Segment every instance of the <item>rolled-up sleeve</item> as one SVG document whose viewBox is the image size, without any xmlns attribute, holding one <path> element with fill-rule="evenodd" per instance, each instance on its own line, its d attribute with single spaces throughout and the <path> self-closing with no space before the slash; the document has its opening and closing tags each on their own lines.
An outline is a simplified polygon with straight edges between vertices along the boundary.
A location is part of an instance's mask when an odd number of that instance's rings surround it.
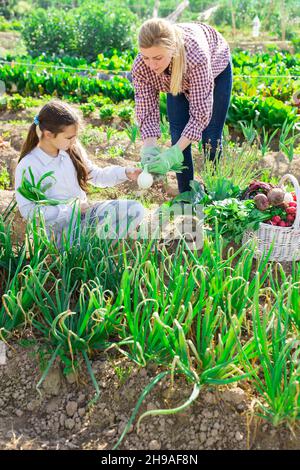
<svg viewBox="0 0 300 470">
<path fill-rule="evenodd" d="M 200 64 L 195 65 L 192 69 L 190 75 L 189 104 L 189 120 L 182 133 L 182 135 L 189 139 L 191 141 L 200 141 L 202 137 L 202 132 L 208 125 L 211 119 L 213 106 L 213 102 L 214 80 L 210 62 L 207 58 Z"/>
<path fill-rule="evenodd" d="M 110 166 L 103 168 L 98 167 L 89 161 L 89 164 L 87 165 L 89 173 L 89 178 L 88 180 L 92 185 L 103 188 L 108 187 L 112 187 L 122 183 L 129 180 L 127 176 L 125 167 L 117 166 Z"/>
<path fill-rule="evenodd" d="M 102 168 L 93 163 L 88 157 L 86 151 L 82 145 L 78 142 L 78 146 L 83 160 L 88 172 L 88 182 L 93 185 L 102 188 L 115 186 L 129 180 L 126 174 L 126 168 L 121 166 L 113 165 Z"/>
<path fill-rule="evenodd" d="M 159 94 L 159 92 L 153 84 L 147 81 L 145 77 L 141 76 L 139 72 L 133 69 L 132 73 L 135 97 L 135 109 L 136 119 L 140 129 L 142 139 L 144 140 L 149 137 L 161 137 L 160 127 Z"/>
</svg>

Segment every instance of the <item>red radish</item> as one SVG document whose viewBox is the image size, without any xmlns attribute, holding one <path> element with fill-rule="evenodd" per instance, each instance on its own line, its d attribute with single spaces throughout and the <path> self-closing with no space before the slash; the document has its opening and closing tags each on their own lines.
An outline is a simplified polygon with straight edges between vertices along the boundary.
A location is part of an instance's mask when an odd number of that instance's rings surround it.
<svg viewBox="0 0 300 470">
<path fill-rule="evenodd" d="M 281 220 L 280 216 L 276 215 L 278 216 L 273 216 L 271 220 L 272 222 L 276 224 L 280 222 Z"/>
<path fill-rule="evenodd" d="M 286 213 L 289 214 L 296 214 L 296 208 L 294 207 L 289 207 L 286 209 Z"/>
<path fill-rule="evenodd" d="M 283 221 L 282 221 L 278 223 L 278 226 L 285 227 L 286 227 L 286 223 Z"/>
<path fill-rule="evenodd" d="M 294 192 L 290 193 L 292 194 L 294 201 L 296 201 L 296 193 Z"/>
<path fill-rule="evenodd" d="M 288 214 L 286 220 L 289 222 L 294 222 L 295 218 L 296 217 L 292 214 Z"/>
<path fill-rule="evenodd" d="M 289 207 L 297 207 L 297 203 L 295 202 L 289 202 Z"/>
</svg>

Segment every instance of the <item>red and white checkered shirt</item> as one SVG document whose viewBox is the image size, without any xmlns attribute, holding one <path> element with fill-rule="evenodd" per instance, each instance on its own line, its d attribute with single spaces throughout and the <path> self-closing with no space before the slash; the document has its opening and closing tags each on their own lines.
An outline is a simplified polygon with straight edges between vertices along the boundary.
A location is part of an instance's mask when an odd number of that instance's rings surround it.
<svg viewBox="0 0 300 470">
<path fill-rule="evenodd" d="M 176 25 L 183 30 L 186 55 L 186 71 L 183 77 L 182 90 L 189 102 L 189 110 L 190 118 L 181 135 L 192 141 L 200 141 L 202 137 L 202 132 L 208 125 L 212 116 L 213 100 L 214 80 L 228 65 L 230 58 L 230 47 L 220 33 L 210 26 L 202 23 L 182 23 Z M 140 127 L 142 139 L 150 137 L 160 137 L 159 91 L 170 92 L 170 74 L 172 61 L 167 71 L 158 75 L 146 65 L 141 55 L 138 53 L 132 68 L 133 83 L 135 91 L 135 107 L 137 121 Z"/>
</svg>

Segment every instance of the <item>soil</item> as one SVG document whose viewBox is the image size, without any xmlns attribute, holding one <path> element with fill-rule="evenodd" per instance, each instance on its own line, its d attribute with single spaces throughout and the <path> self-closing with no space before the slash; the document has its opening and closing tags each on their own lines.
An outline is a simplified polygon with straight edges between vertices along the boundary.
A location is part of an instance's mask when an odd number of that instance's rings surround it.
<svg viewBox="0 0 300 470">
<path fill-rule="evenodd" d="M 45 361 L 49 356 L 44 356 L 43 351 L 38 344 L 25 349 L 15 342 L 7 352 L 7 363 L 0 367 L 0 449 L 78 449 L 109 450 L 113 448 L 121 435 L 133 411 L 140 393 L 159 372 L 158 368 L 151 364 L 146 368 L 140 368 L 125 358 L 111 353 L 96 353 L 91 365 L 101 390 L 100 398 L 94 405 L 89 404 L 94 396 L 94 390 L 83 363 L 77 384 L 73 373 L 66 377 L 62 373 L 62 365 L 56 361 L 40 389 L 41 394 L 37 393 L 36 386 L 42 374 L 41 367 L 45 367 Z M 177 414 L 157 417 L 146 417 L 141 423 L 137 432 L 136 419 L 118 449 L 135 450 L 142 450 L 259 449 L 300 449 L 300 434 L 296 430 L 292 431 L 282 426 L 276 428 L 253 415 L 253 399 L 247 383 L 240 383 L 229 388 L 204 388 L 195 403 L 183 412 Z M 163 379 L 148 395 L 139 411 L 138 416 L 143 412 L 151 409 L 175 407 L 183 403 L 192 392 L 192 386 L 186 383 L 181 377 L 176 377 L 172 390 L 169 378 Z"/>
</svg>

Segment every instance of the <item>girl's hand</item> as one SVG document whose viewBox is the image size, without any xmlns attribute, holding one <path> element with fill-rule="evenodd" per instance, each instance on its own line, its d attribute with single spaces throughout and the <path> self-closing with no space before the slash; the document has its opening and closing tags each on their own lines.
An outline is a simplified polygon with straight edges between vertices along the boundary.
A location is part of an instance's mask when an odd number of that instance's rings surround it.
<svg viewBox="0 0 300 470">
<path fill-rule="evenodd" d="M 81 200 L 80 205 L 81 214 L 85 214 L 88 209 L 89 209 L 90 205 L 87 201 L 82 201 Z"/>
<path fill-rule="evenodd" d="M 138 177 L 142 172 L 143 170 L 140 168 L 126 168 L 125 171 L 127 177 L 132 181 L 136 181 Z"/>
</svg>

